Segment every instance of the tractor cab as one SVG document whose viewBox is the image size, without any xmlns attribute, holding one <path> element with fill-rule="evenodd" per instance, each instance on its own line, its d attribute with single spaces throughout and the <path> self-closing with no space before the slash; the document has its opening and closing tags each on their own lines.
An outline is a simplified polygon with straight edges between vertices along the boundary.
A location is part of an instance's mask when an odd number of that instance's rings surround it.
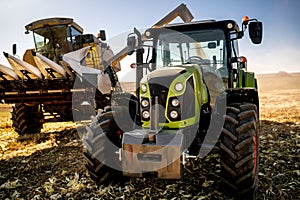
<svg viewBox="0 0 300 200">
<path fill-rule="evenodd" d="M 185 65 L 188 64 L 196 64 L 204 69 L 207 67 L 212 69 L 210 70 L 215 70 L 226 67 L 227 61 L 228 60 L 224 59 L 226 52 L 225 33 L 220 29 L 212 29 L 200 30 L 202 29 L 189 30 L 181 32 L 174 30 L 169 29 L 165 30 L 162 30 L 157 39 L 155 43 L 156 49 L 156 54 L 155 58 L 156 64 L 156 68 Z"/>
<path fill-rule="evenodd" d="M 172 24 L 159 28 L 154 27 L 147 29 L 143 35 L 140 48 L 145 48 L 147 42 L 151 41 L 152 51 L 152 56 L 150 61 L 145 61 L 150 63 L 150 66 L 142 67 L 144 72 L 146 70 L 151 71 L 160 70 L 164 68 L 169 68 L 189 66 L 193 65 L 203 73 L 212 72 L 223 80 L 225 88 L 236 88 L 241 86 L 238 79 L 239 79 L 240 70 L 244 69 L 244 63 L 242 58 L 239 54 L 238 44 L 237 40 L 243 38 L 245 29 L 249 26 L 249 35 L 251 40 L 254 44 L 258 44 L 261 42 L 262 34 L 262 28 L 261 23 L 254 20 L 250 20 L 246 16 L 243 20 L 243 26 L 241 31 L 236 21 L 230 20 L 219 21 L 209 20 L 178 24 Z M 139 64 L 143 64 L 140 66 L 145 66 L 145 62 Z M 143 52 L 145 51 L 137 51 L 137 53 Z M 150 73 L 142 73 L 146 75 Z"/>
</svg>

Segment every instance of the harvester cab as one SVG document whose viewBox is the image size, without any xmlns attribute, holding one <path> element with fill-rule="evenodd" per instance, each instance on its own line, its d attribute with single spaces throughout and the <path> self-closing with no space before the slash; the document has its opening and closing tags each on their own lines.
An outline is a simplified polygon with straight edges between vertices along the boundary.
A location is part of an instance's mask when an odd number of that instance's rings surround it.
<svg viewBox="0 0 300 200">
<path fill-rule="evenodd" d="M 215 21 L 211 20 L 189 22 L 174 24 L 164 24 L 147 29 L 142 35 L 136 28 L 128 38 L 128 54 L 136 56 L 136 71 L 137 99 L 135 104 L 128 103 L 127 110 L 135 110 L 135 114 L 131 116 L 132 122 L 127 121 L 129 117 L 125 117 L 126 106 L 113 105 L 98 114 L 91 126 L 87 128 L 88 132 L 86 142 L 87 150 L 85 154 L 88 161 L 87 166 L 92 178 L 99 182 L 108 181 L 116 171 L 121 171 L 124 176 L 141 177 L 147 174 L 151 174 L 164 179 L 179 179 L 182 175 L 182 166 L 187 162 L 188 158 L 204 157 L 213 149 L 218 150 L 221 162 L 221 175 L 223 182 L 223 189 L 239 198 L 246 197 L 254 197 L 257 186 L 258 167 L 258 98 L 256 80 L 253 72 L 248 72 L 245 66 L 245 59 L 238 54 L 238 40 L 244 36 L 244 32 L 248 27 L 250 38 L 254 44 L 259 44 L 262 39 L 262 23 L 256 20 L 245 17 L 242 23 L 242 31 L 234 20 Z M 112 151 L 118 152 L 119 160 L 111 158 Z M 132 130 L 128 132 L 128 124 L 133 124 Z M 96 129 L 102 127 L 101 131 Z M 109 167 L 99 167 L 100 165 Z"/>
<path fill-rule="evenodd" d="M 60 55 L 73 51 L 75 42 L 75 37 L 83 34 L 83 29 L 70 18 L 50 18 L 36 21 L 29 24 L 25 26 L 27 34 L 31 30 L 33 33 L 34 40 L 36 52 L 37 52 L 51 60 L 55 60 L 58 61 Z"/>
<path fill-rule="evenodd" d="M 101 30 L 96 38 L 93 34 L 83 34 L 83 28 L 76 23 L 73 19 L 69 18 L 48 18 L 46 19 L 38 20 L 31 23 L 25 26 L 27 35 L 31 30 L 33 33 L 35 48 L 35 52 L 40 54 L 57 63 L 61 62 L 63 55 L 83 48 L 89 46 L 91 47 L 88 55 L 85 59 L 85 65 L 89 67 L 99 69 L 104 69 L 100 62 L 101 53 L 97 52 L 97 45 L 104 48 L 108 45 L 102 42 L 106 39 L 105 30 Z"/>
</svg>

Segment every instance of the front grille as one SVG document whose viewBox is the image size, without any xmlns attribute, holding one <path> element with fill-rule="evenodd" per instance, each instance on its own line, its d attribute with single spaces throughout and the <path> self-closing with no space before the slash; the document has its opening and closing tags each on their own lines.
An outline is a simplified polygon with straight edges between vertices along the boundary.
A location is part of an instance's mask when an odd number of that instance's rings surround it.
<svg viewBox="0 0 300 200">
<path fill-rule="evenodd" d="M 151 101 L 151 105 L 153 106 L 155 102 L 155 97 L 158 97 L 158 104 L 160 105 L 159 114 L 159 118 L 158 122 L 160 123 L 164 123 L 166 122 L 165 113 L 167 98 L 169 89 L 161 85 L 157 84 L 150 84 L 149 87 L 150 87 Z"/>
</svg>

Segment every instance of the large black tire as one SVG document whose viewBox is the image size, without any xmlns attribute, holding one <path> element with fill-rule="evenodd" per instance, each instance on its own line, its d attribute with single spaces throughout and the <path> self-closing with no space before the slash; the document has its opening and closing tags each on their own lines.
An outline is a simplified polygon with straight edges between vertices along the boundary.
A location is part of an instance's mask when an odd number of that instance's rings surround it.
<svg viewBox="0 0 300 200">
<path fill-rule="evenodd" d="M 116 124 L 114 120 L 114 113 L 110 107 L 106 107 L 103 111 L 98 114 L 93 120 L 92 124 L 88 127 L 86 127 L 87 131 L 87 136 L 83 141 L 85 149 L 84 154 L 86 161 L 86 167 L 88 171 L 90 176 L 96 183 L 101 184 L 107 184 L 120 181 L 122 177 L 121 163 L 116 153 L 121 146 L 121 131 Z"/>
<path fill-rule="evenodd" d="M 12 116 L 11 120 L 13 121 L 12 125 L 14 129 L 19 135 L 30 134 L 39 133 L 41 130 L 43 126 L 43 121 L 44 119 L 42 111 L 40 109 L 39 105 L 31 106 L 26 105 L 22 103 L 18 103 L 13 106 L 12 112 Z"/>
<path fill-rule="evenodd" d="M 240 103 L 238 104 L 232 104 L 226 107 L 226 112 L 225 121 L 221 136 L 221 141 L 220 145 L 221 153 L 220 151 L 221 167 L 222 189 L 230 195 L 238 199 L 254 199 L 258 185 L 258 146 L 259 142 L 258 133 L 258 124 L 257 107 L 255 104 L 247 103 Z"/>
</svg>

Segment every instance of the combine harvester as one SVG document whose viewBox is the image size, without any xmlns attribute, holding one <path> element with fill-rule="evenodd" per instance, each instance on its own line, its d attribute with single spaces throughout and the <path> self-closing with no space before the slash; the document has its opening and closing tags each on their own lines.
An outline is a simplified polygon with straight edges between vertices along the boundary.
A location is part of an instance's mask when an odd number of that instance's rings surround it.
<svg viewBox="0 0 300 200">
<path fill-rule="evenodd" d="M 13 55 L 3 52 L 12 68 L 0 64 L 0 99 L 2 103 L 13 104 L 12 113 L 12 120 L 15 131 L 19 134 L 36 133 L 40 131 L 44 122 L 73 121 L 73 112 L 79 112 L 83 119 L 84 115 L 81 104 L 83 102 L 88 102 L 88 105 L 95 105 L 95 109 L 102 108 L 108 103 L 109 94 L 104 94 L 97 90 L 97 80 L 103 75 L 104 65 L 102 65 L 114 55 L 112 51 L 105 42 L 105 31 L 100 31 L 97 38 L 91 34 L 83 34 L 83 29 L 70 18 L 49 18 L 36 21 L 31 23 L 26 26 L 26 33 L 33 32 L 35 48 L 26 50 L 22 60 L 16 57 L 16 45 L 13 45 Z M 121 69 L 119 62 L 114 62 L 114 67 L 104 73 L 113 74 Z M 90 96 L 96 97 L 97 101 L 90 102 L 94 100 L 85 99 Z M 76 89 L 74 88 L 75 80 L 81 80 L 76 85 Z M 69 63 L 62 60 L 64 54 Z M 73 62 L 77 64 L 68 65 Z M 72 99 L 76 94 L 76 98 Z"/>
</svg>

